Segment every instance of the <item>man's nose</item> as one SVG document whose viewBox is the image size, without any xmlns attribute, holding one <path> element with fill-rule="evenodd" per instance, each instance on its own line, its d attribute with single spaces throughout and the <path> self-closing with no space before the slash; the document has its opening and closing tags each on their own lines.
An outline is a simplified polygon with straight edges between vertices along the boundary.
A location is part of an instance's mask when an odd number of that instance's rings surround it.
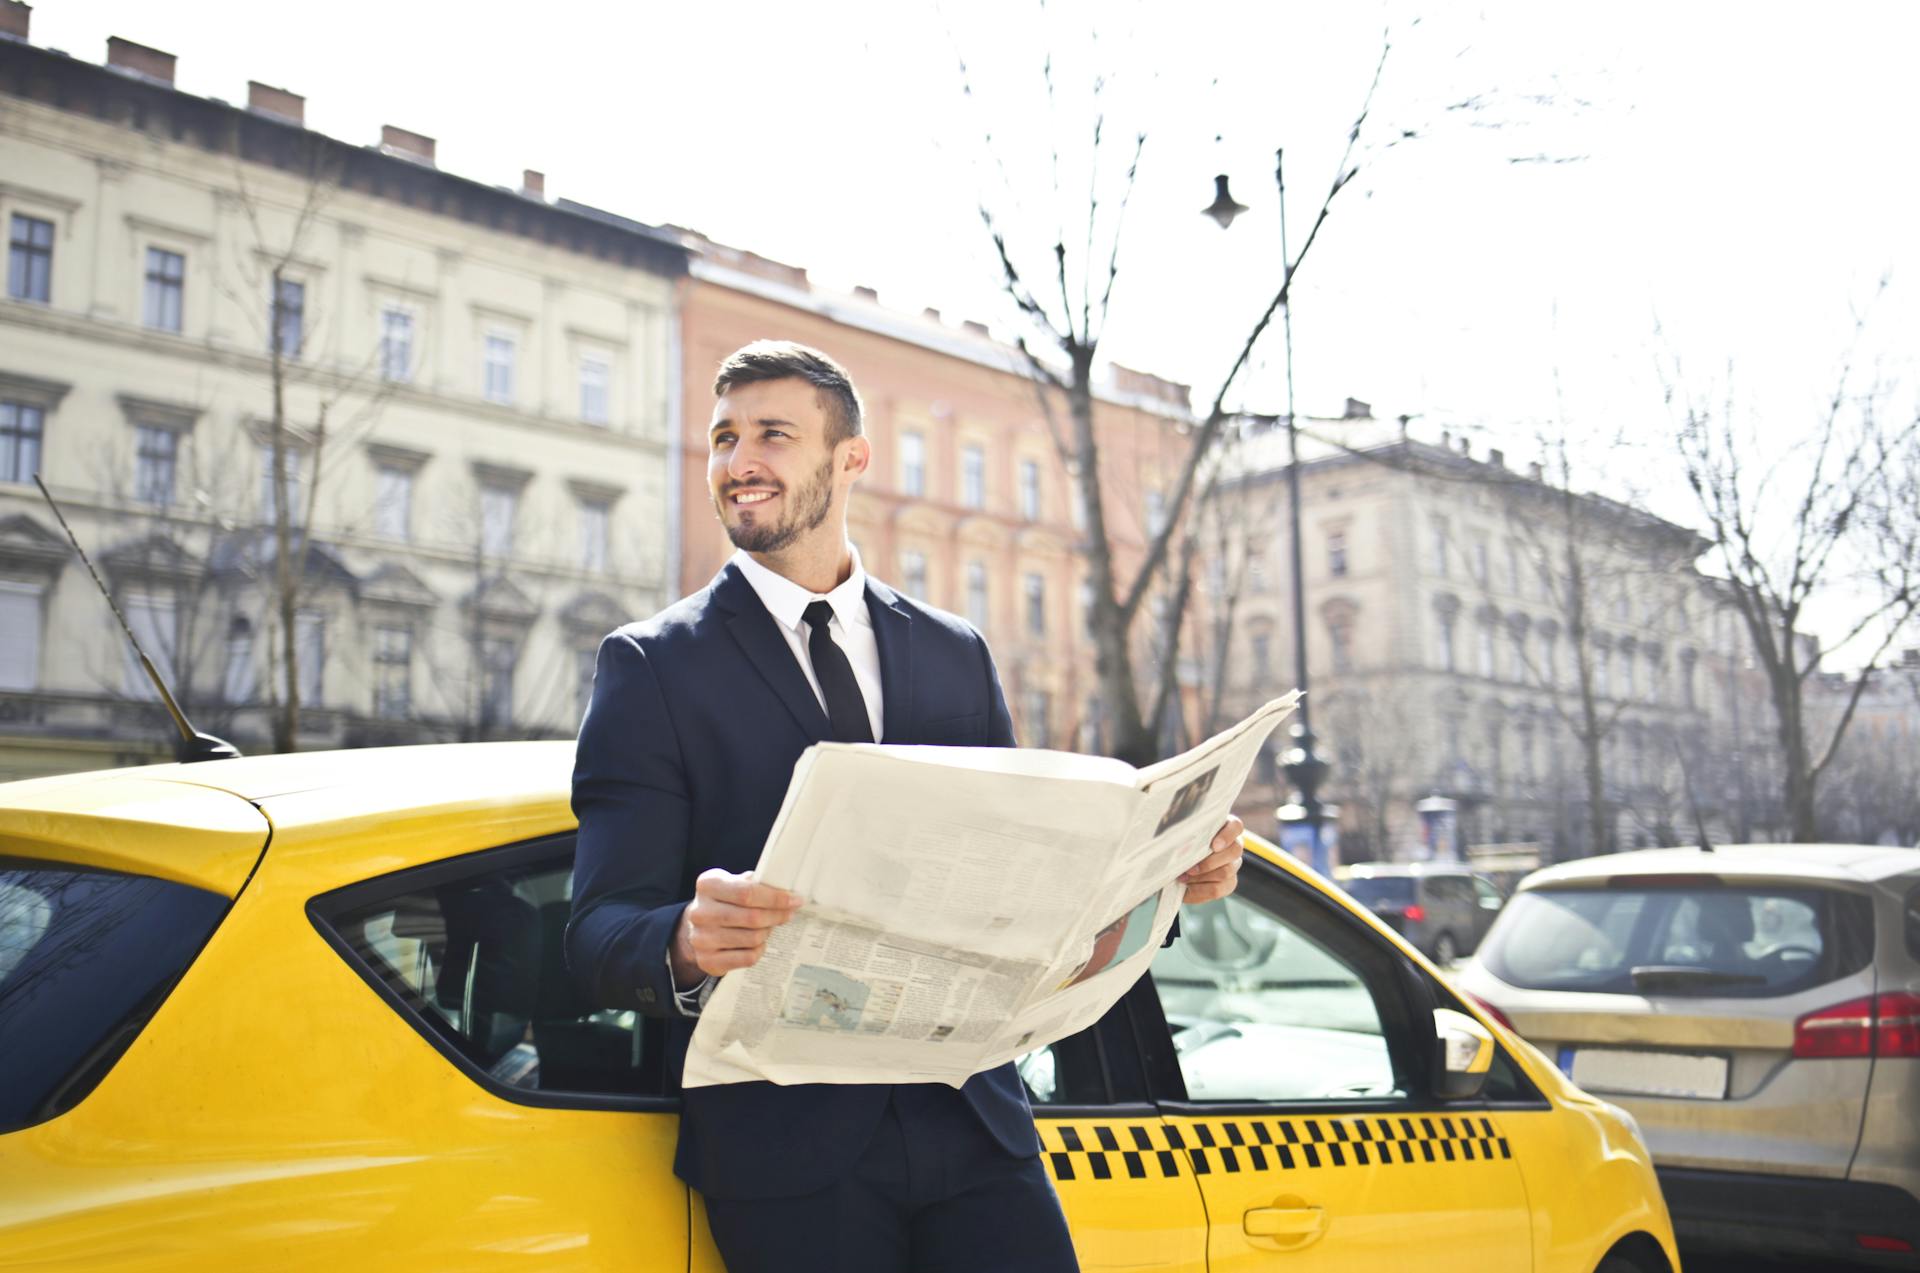
<svg viewBox="0 0 1920 1273">
<path fill-rule="evenodd" d="M 743 482 L 763 474 L 764 470 L 759 456 L 751 445 L 744 443 L 737 444 L 727 459 L 727 471 L 730 479 L 736 482 Z"/>
</svg>

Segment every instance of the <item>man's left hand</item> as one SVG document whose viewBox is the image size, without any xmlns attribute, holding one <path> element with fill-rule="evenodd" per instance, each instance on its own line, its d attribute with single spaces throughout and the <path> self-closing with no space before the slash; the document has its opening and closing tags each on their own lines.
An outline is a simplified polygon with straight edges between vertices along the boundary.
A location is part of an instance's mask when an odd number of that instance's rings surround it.
<svg viewBox="0 0 1920 1273">
<path fill-rule="evenodd" d="M 1242 838 L 1244 823 L 1238 816 L 1230 816 L 1210 842 L 1208 855 L 1178 878 L 1187 885 L 1185 901 L 1188 905 L 1212 901 L 1227 896 L 1235 890 L 1244 852 Z"/>
</svg>

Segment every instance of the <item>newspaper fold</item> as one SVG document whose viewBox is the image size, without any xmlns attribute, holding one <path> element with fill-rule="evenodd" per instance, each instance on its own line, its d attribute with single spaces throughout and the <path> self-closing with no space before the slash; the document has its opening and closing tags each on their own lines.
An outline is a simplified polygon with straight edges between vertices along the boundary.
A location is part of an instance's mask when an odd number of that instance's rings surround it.
<svg viewBox="0 0 1920 1273">
<path fill-rule="evenodd" d="M 1115 759 L 1041 750 L 822 743 L 802 754 L 757 867 L 757 877 L 807 899 L 793 919 L 773 932 L 758 964 L 720 979 L 695 1029 L 685 1068 L 685 1087 L 741 1081 L 865 1083 L 942 1082 L 952 1085 L 1093 1024 L 1136 982 L 1166 937 L 1186 888 L 1176 878 L 1199 861 L 1230 811 L 1268 734 L 1294 709 L 1298 692 L 1274 700 L 1193 750 L 1141 770 Z"/>
</svg>

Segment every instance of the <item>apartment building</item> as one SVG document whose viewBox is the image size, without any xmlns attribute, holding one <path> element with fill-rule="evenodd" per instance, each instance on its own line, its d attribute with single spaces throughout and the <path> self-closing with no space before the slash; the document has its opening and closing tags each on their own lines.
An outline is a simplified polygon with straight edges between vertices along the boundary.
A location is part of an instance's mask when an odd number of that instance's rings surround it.
<svg viewBox="0 0 1920 1273">
<path fill-rule="evenodd" d="M 536 171 L 510 189 L 441 171 L 432 139 L 393 125 L 361 145 L 308 130 L 301 96 L 254 82 L 242 107 L 178 90 L 173 55 L 115 38 L 103 66 L 30 44 L 28 6 L 0 0 L 0 223 L 8 237 L 8 281 L 0 305 L 0 778 L 148 760 L 168 753 L 172 735 L 106 607 L 31 480 L 41 474 L 128 619 L 200 728 L 264 749 L 290 687 L 299 693 L 298 747 L 570 734 L 577 726 L 598 639 L 621 621 L 657 609 L 675 593 L 674 302 L 687 255 L 676 235 L 550 203 Z M 297 676 L 286 676 L 289 625 Z"/>
</svg>

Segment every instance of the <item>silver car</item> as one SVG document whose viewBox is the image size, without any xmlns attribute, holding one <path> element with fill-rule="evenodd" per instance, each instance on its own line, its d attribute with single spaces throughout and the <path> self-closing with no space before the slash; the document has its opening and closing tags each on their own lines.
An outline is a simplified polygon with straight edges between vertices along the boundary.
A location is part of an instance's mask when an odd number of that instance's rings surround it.
<svg viewBox="0 0 1920 1273">
<path fill-rule="evenodd" d="M 1920 850 L 1853 846 L 1760 845 L 1632 852 L 1567 863 L 1534 873 L 1524 881 L 1457 980 L 1586 1089 L 1628 1108 L 1643 1128 L 1683 1247 L 1850 1259 L 1869 1266 L 1920 1268 Z"/>
<path fill-rule="evenodd" d="M 1491 881 L 1460 864 L 1436 861 L 1408 863 L 1364 862 L 1337 869 L 1336 880 L 1346 892 L 1443 968 L 1477 948 L 1506 899 Z"/>
</svg>

